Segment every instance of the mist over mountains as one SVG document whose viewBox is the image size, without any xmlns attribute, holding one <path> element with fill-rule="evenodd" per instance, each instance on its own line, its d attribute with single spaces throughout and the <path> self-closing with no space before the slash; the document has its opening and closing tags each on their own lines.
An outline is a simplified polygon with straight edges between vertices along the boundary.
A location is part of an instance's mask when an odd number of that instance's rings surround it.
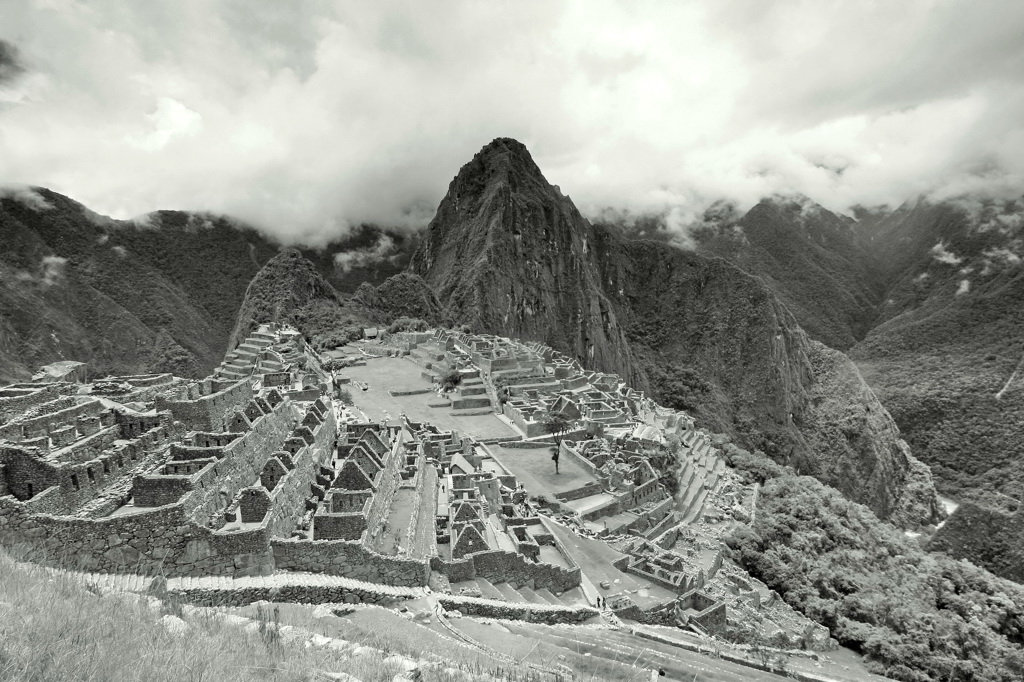
<svg viewBox="0 0 1024 682">
<path fill-rule="evenodd" d="M 0 181 L 46 186 L 120 220 L 168 208 L 232 215 L 282 241 L 323 246 L 364 222 L 415 229 L 429 222 L 449 176 L 488 139 L 507 134 L 526 143 L 552 183 L 571 189 L 575 205 L 590 219 L 609 206 L 639 214 L 669 212 L 674 226 L 691 223 L 720 198 L 735 202 L 741 214 L 774 193 L 805 195 L 834 212 L 850 213 L 855 206 L 893 206 L 924 193 L 936 204 L 956 196 L 1017 197 L 1024 173 L 1022 69 L 1024 13 L 1018 2 L 907 2 L 891 5 L 773 3 L 755 9 L 738 2 L 652 3 L 633 8 L 607 2 L 561 2 L 511 13 L 496 8 L 363 7 L 357 13 L 331 3 L 307 3 L 290 11 L 225 2 L 210 7 L 184 2 L 176 12 L 100 0 L 84 11 L 47 11 L 30 2 L 7 3 L 0 26 Z"/>
</svg>

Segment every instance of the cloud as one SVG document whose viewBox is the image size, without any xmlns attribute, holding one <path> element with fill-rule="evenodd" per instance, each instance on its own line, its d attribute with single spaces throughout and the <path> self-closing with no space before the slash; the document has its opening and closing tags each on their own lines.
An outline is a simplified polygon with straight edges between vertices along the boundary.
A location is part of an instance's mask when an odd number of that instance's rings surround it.
<svg viewBox="0 0 1024 682">
<path fill-rule="evenodd" d="M 38 211 L 48 210 L 54 207 L 42 196 L 31 187 L 18 185 L 0 185 L 0 199 L 5 198 L 9 198 L 17 201 L 28 207 Z"/>
<path fill-rule="evenodd" d="M 931 250 L 934 259 L 941 263 L 952 265 L 957 265 L 963 262 L 964 259 L 949 251 L 944 244 L 940 242 L 933 246 Z"/>
<path fill-rule="evenodd" d="M 986 258 L 993 260 L 1000 260 L 1009 265 L 1017 265 L 1022 261 L 1022 257 L 1009 248 L 993 247 L 986 250 L 983 254 Z"/>
<path fill-rule="evenodd" d="M 912 0 L 896 3 L 749 2 L 733 0 L 628 5 L 602 0 L 549 3 L 254 3 L 237 0 L 126 4 L 115 0 L 24 0 L 4 9 L 0 41 L 0 181 L 43 185 L 67 194 L 102 214 L 125 218 L 168 207 L 234 215 L 283 240 L 322 244 L 359 223 L 417 227 L 427 222 L 460 166 L 493 137 L 512 136 L 528 145 L 545 174 L 591 216 L 606 208 L 668 215 L 680 228 L 715 200 L 728 199 L 744 210 L 766 195 L 801 193 L 833 210 L 889 204 L 922 194 L 941 199 L 972 193 L 1003 197 L 1019 195 L 1024 176 L 1024 2 Z"/>
<path fill-rule="evenodd" d="M 368 248 L 335 253 L 334 258 L 335 265 L 343 272 L 347 272 L 356 267 L 364 267 L 380 261 L 393 254 L 395 245 L 393 239 L 386 234 L 381 234 L 376 244 Z"/>
<path fill-rule="evenodd" d="M 64 269 L 67 262 L 67 258 L 56 256 L 44 256 L 40 264 L 41 274 L 41 282 L 43 286 L 48 287 L 58 283 L 64 279 Z"/>
</svg>

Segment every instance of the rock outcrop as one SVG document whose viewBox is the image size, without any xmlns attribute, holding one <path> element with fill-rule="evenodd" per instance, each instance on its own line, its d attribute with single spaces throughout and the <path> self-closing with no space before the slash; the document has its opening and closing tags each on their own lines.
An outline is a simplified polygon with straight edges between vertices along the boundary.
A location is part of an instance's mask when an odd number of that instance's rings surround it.
<svg viewBox="0 0 1024 682">
<path fill-rule="evenodd" d="M 500 137 L 476 154 L 451 183 L 409 267 L 429 284 L 455 320 L 480 331 L 543 342 L 595 366 L 618 372 L 628 378 L 639 378 L 625 338 L 612 306 L 602 290 L 599 272 L 589 247 L 590 227 L 569 199 L 546 181 L 524 145 L 514 140 Z"/>
</svg>

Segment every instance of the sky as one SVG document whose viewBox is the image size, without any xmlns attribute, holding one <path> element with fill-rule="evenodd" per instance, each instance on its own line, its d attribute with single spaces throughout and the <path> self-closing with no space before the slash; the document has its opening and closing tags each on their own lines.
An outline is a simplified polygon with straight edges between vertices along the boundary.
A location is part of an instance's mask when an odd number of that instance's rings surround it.
<svg viewBox="0 0 1024 682">
<path fill-rule="evenodd" d="M 801 193 L 837 212 L 859 205 L 893 205 L 923 194 L 940 200 L 967 194 L 1019 198 L 1024 181 L 1024 2 L 977 0 L 817 0 L 670 2 L 274 2 L 258 0 L 1 0 L 0 5 L 0 186 L 47 186 L 107 215 L 124 219 L 159 209 L 207 211 L 235 216 L 286 242 L 322 243 L 361 223 L 417 228 L 428 223 L 452 178 L 480 147 L 496 137 L 514 137 L 527 145 L 544 174 L 590 216 L 607 210 L 668 215 L 670 225 L 683 225 L 716 200 L 729 199 L 745 209 L 771 193 Z"/>
</svg>

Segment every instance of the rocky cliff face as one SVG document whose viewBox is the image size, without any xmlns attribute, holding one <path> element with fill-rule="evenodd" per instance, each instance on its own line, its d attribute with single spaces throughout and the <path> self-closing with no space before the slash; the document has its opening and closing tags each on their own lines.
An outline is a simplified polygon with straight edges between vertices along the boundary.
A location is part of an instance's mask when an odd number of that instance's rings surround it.
<svg viewBox="0 0 1024 682">
<path fill-rule="evenodd" d="M 609 369 L 631 379 L 639 379 L 622 330 L 604 293 L 590 249 L 588 224 L 569 199 L 546 181 L 524 145 L 514 140 L 501 138 L 484 147 L 451 183 L 410 264 L 411 270 L 425 278 L 454 319 L 482 331 L 544 342 L 591 365 Z"/>
<path fill-rule="evenodd" d="M 928 468 L 914 457 L 891 417 L 865 382 L 857 368 L 845 355 L 813 340 L 808 353 L 815 379 L 809 395 L 810 402 L 803 418 L 803 431 L 808 440 L 809 450 L 817 455 L 803 462 L 803 471 L 829 483 L 851 499 L 870 505 L 882 518 L 887 518 L 900 525 L 913 525 L 923 519 L 934 523 L 946 515 L 937 498 Z"/>
<path fill-rule="evenodd" d="M 885 412 L 865 385 L 851 394 L 833 393 L 831 383 L 817 379 L 813 359 L 821 356 L 782 303 L 764 283 L 723 260 L 688 253 L 667 244 L 627 239 L 614 228 L 591 226 L 560 191 L 546 181 L 522 143 L 499 138 L 483 148 L 455 177 L 410 265 L 432 287 L 455 321 L 468 323 L 478 331 L 543 341 L 595 368 L 616 372 L 667 404 L 692 410 L 708 427 L 731 434 L 748 447 L 763 449 L 775 459 L 812 472 L 884 516 L 910 523 L 933 521 L 931 499 L 918 509 L 918 515 L 900 513 L 903 490 L 913 466 L 894 429 L 861 427 L 861 447 L 834 441 L 837 420 L 856 410 Z M 825 377 L 840 371 L 856 375 L 856 368 L 840 353 L 835 353 Z M 832 402 L 830 411 L 814 406 L 813 398 L 828 394 Z M 846 478 L 850 471 L 877 472 L 875 477 Z M 924 496 L 935 495 L 926 481 Z"/>
</svg>

